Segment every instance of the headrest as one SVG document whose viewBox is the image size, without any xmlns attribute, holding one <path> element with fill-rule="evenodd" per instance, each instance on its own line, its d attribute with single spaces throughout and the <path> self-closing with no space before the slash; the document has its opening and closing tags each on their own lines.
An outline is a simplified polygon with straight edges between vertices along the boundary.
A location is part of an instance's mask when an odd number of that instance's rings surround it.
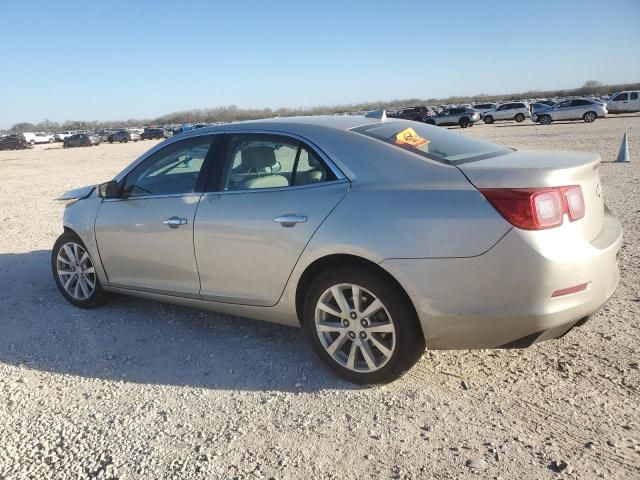
<svg viewBox="0 0 640 480">
<path fill-rule="evenodd" d="M 276 164 L 276 158 L 274 148 L 267 146 L 254 146 L 243 149 L 241 154 L 243 166 L 247 168 L 262 168 L 271 167 Z"/>
</svg>

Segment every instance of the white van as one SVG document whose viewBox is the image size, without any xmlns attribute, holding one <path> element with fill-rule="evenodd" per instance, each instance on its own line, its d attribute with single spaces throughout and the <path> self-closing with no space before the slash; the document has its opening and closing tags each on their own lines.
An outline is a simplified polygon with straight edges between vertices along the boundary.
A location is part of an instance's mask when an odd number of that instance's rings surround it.
<svg viewBox="0 0 640 480">
<path fill-rule="evenodd" d="M 606 101 L 609 113 L 616 113 L 635 112 L 640 111 L 640 91 L 624 91 L 614 94 L 612 94 L 610 99 Z"/>
</svg>

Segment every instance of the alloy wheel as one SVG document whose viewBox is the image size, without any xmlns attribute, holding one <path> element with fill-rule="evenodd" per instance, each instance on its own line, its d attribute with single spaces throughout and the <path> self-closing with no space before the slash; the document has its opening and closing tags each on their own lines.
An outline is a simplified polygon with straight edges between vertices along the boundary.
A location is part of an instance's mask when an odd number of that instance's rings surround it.
<svg viewBox="0 0 640 480">
<path fill-rule="evenodd" d="M 62 245 L 58 251 L 56 262 L 56 268 L 59 281 L 66 293 L 76 300 L 87 300 L 94 292 L 96 285 L 96 277 L 95 270 L 90 257 L 84 247 L 74 242 L 69 242 Z"/>
<path fill-rule="evenodd" d="M 584 115 L 584 120 L 585 122 L 590 123 L 594 121 L 595 119 L 595 114 L 591 113 L 593 112 L 589 112 Z"/>
<path fill-rule="evenodd" d="M 336 362 L 347 369 L 361 373 L 369 373 L 380 369 L 391 359 L 396 347 L 396 331 L 394 323 L 386 307 L 372 292 L 358 285 L 344 283 L 331 286 L 320 296 L 315 309 L 315 325 L 317 334 L 326 353 Z"/>
</svg>

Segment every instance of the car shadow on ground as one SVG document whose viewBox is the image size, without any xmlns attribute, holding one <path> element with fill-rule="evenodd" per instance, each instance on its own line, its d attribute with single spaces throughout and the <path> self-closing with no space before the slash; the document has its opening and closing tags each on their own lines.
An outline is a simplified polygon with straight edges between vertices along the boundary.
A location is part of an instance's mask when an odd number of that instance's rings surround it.
<svg viewBox="0 0 640 480">
<path fill-rule="evenodd" d="M 11 365 L 21 365 L 30 369 L 91 378 L 141 383 L 197 387 L 212 389 L 270 391 L 310 391 L 332 389 L 351 389 L 356 387 L 339 379 L 324 367 L 316 357 L 300 329 L 122 296 L 114 296 L 110 303 L 97 309 L 83 310 L 70 305 L 58 292 L 50 272 L 50 251 L 40 250 L 24 253 L 0 254 L 0 290 L 3 294 L 0 306 L 0 362 Z"/>
</svg>

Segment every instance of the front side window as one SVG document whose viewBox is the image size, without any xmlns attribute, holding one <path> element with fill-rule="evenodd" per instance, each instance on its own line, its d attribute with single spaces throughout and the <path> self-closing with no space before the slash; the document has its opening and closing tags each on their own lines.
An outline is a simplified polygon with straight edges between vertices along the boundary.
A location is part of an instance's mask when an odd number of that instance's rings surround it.
<svg viewBox="0 0 640 480">
<path fill-rule="evenodd" d="M 504 104 L 506 105 L 502 105 L 496 110 L 501 111 L 502 111 L 510 109 L 512 107 L 508 104 Z"/>
<path fill-rule="evenodd" d="M 127 197 L 132 197 L 154 195 L 181 194 L 191 193 L 195 191 L 197 181 L 214 137 L 213 135 L 188 139 L 168 145 L 152 155 L 131 171 L 127 176 L 124 183 L 123 192 Z"/>
<path fill-rule="evenodd" d="M 558 104 L 557 108 L 566 108 L 570 106 L 571 105 L 571 101 L 565 101 Z"/>
<path fill-rule="evenodd" d="M 422 123 L 418 123 L 407 128 L 406 123 L 390 122 L 376 123 L 352 129 L 352 131 L 374 138 L 433 160 L 452 165 L 503 155 L 512 152 L 512 150 L 448 130 Z"/>
<path fill-rule="evenodd" d="M 637 100 L 638 98 L 638 92 L 632 92 L 630 95 L 630 99 L 633 100 Z"/>
<path fill-rule="evenodd" d="M 615 101 L 624 101 L 628 100 L 628 95 L 627 93 L 623 93 L 618 95 L 612 100 Z"/>
<path fill-rule="evenodd" d="M 226 191 L 263 189 L 268 188 L 279 188 L 317 183 L 336 179 L 333 174 L 311 149 L 296 140 L 285 137 L 270 135 L 247 135 L 234 135 L 229 144 L 222 184 L 222 189 Z"/>
</svg>

